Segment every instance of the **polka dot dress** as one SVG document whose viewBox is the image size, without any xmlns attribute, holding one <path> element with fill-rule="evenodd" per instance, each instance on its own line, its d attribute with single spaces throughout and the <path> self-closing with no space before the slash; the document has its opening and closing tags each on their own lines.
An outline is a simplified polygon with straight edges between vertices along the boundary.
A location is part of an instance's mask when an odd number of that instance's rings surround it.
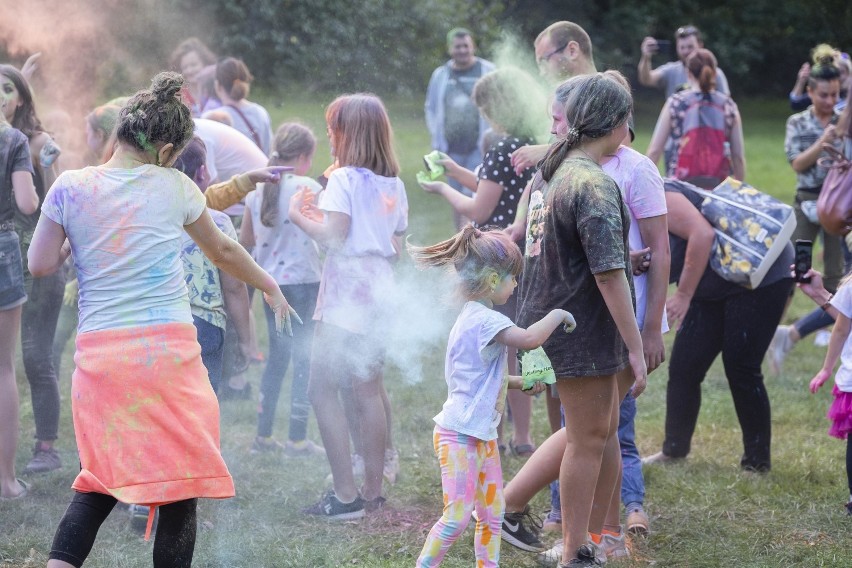
<svg viewBox="0 0 852 568">
<path fill-rule="evenodd" d="M 516 175 L 511 163 L 511 155 L 514 151 L 523 146 L 534 144 L 534 140 L 530 138 L 522 138 L 507 136 L 495 143 L 484 156 L 482 166 L 479 170 L 479 179 L 492 181 L 498 184 L 504 189 L 499 202 L 492 212 L 488 221 L 480 225 L 492 225 L 502 228 L 509 226 L 514 220 L 518 201 L 526 185 L 534 174 L 534 168 L 528 168 L 520 176 Z"/>
</svg>

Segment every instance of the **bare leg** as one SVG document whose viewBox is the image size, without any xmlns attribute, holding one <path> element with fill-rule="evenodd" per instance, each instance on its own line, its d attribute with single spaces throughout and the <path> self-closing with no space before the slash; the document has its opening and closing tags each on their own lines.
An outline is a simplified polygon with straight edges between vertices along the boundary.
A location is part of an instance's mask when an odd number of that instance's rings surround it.
<svg viewBox="0 0 852 568">
<path fill-rule="evenodd" d="M 525 445 L 533 445 L 530 432 L 533 398 L 516 389 L 509 389 L 507 395 L 507 399 L 508 405 L 511 409 L 513 420 L 513 429 L 512 442 L 515 447 Z"/>
<path fill-rule="evenodd" d="M 360 428 L 362 449 L 365 467 L 365 478 L 362 490 L 363 499 L 369 501 L 381 496 L 387 432 L 387 424 L 382 397 L 383 386 L 381 371 L 376 369 L 368 380 L 354 377 L 354 400 Z"/>
<path fill-rule="evenodd" d="M 596 515 L 593 513 L 590 523 L 590 531 L 600 535 L 600 529 L 603 528 L 614 531 L 620 527 L 620 505 L 622 472 L 620 448 L 619 446 L 619 466 L 616 486 L 610 500 L 609 508 L 602 526 L 598 527 L 596 521 Z M 618 386 L 618 390 L 619 404 L 623 400 L 633 383 L 634 379 L 629 367 L 616 375 Z"/>
<path fill-rule="evenodd" d="M 327 349 L 312 349 L 310 380 L 308 394 L 313 407 L 322 439 L 332 472 L 335 494 L 341 502 L 352 502 L 358 495 L 353 474 L 350 450 L 350 435 L 349 424 L 338 396 L 341 374 L 347 372 L 338 363 L 337 358 L 331 355 L 338 347 L 329 344 L 325 337 L 328 325 L 317 321 L 314 336 L 315 345 L 325 346 Z M 341 379 L 351 381 L 351 376 Z"/>
<path fill-rule="evenodd" d="M 511 410 L 513 419 L 513 433 L 512 440 L 514 446 L 529 445 L 533 445 L 530 432 L 533 398 L 515 389 L 510 389 L 507 394 L 507 401 L 508 405 Z M 508 354 L 508 366 L 510 375 L 518 375 L 517 349 L 509 349 Z"/>
<path fill-rule="evenodd" d="M 556 381 L 557 387 L 565 412 L 567 443 L 560 470 L 560 487 L 562 506 L 564 554 L 563 561 L 571 559 L 578 548 L 586 542 L 595 494 L 606 495 L 603 508 L 605 512 L 617 480 L 618 464 L 617 420 L 618 416 L 618 391 L 615 375 L 592 377 L 575 377 Z M 600 513 L 601 524 L 605 513 Z"/>
<path fill-rule="evenodd" d="M 393 450 L 394 446 L 392 434 L 392 414 L 391 405 L 386 388 L 382 382 L 381 394 L 386 420 L 386 450 Z"/>
<path fill-rule="evenodd" d="M 559 398 L 552 393 L 552 388 L 548 386 L 546 393 L 546 399 L 548 420 L 551 428 L 551 432 L 557 432 L 562 428 L 561 405 Z"/>
<path fill-rule="evenodd" d="M 22 493 L 25 489 L 16 481 L 15 466 L 15 457 L 17 448 L 19 429 L 19 401 L 15 369 L 15 348 L 20 327 L 21 309 L 21 306 L 0 312 L 0 371 L 0 416 L 4 417 L 0 421 L 0 495 L 9 498 L 14 497 Z"/>
<path fill-rule="evenodd" d="M 506 503 L 506 512 L 521 512 L 537 493 L 547 487 L 549 483 L 559 478 L 559 473 L 566 445 L 565 429 L 560 429 L 541 444 L 509 483 L 504 487 L 504 496 Z"/>
</svg>

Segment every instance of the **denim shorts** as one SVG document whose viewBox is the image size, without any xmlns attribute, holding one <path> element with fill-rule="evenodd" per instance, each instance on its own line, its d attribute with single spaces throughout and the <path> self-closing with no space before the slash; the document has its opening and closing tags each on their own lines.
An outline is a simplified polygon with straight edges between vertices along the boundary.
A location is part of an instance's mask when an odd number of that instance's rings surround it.
<svg viewBox="0 0 852 568">
<path fill-rule="evenodd" d="M 24 285 L 24 278 L 21 253 L 18 236 L 15 231 L 1 231 L 0 236 L 0 311 L 8 310 L 19 306 L 26 302 L 27 298 Z"/>
</svg>

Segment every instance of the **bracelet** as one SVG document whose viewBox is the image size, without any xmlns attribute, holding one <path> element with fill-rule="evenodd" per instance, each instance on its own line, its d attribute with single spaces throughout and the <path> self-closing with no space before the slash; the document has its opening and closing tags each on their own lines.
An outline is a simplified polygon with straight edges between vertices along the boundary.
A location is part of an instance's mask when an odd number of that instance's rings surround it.
<svg viewBox="0 0 852 568">
<path fill-rule="evenodd" d="M 820 305 L 822 310 L 827 312 L 829 307 L 832 305 L 830 303 L 834 295 L 835 294 L 829 294 L 829 296 L 827 300 L 824 304 Z"/>
</svg>

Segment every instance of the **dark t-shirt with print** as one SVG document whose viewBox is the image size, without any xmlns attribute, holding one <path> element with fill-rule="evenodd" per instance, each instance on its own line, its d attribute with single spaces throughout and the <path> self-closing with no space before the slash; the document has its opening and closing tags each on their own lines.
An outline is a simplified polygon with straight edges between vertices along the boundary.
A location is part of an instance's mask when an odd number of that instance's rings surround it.
<svg viewBox="0 0 852 568">
<path fill-rule="evenodd" d="M 572 334 L 564 334 L 559 327 L 543 346 L 551 361 L 557 377 L 595 376 L 613 374 L 628 365 L 628 352 L 599 290 L 594 275 L 616 269 L 625 270 L 633 294 L 629 266 L 629 213 L 617 184 L 594 161 L 571 157 L 560 166 L 548 184 L 537 174 L 533 181 L 528 215 L 524 273 L 518 295 L 518 325 L 527 328 L 555 308 L 567 309 L 576 318 L 577 328 Z"/>
<path fill-rule="evenodd" d="M 534 139 L 522 137 L 507 136 L 497 141 L 486 153 L 478 173 L 478 179 L 492 181 L 500 185 L 503 190 L 498 203 L 490 215 L 489 220 L 481 225 L 492 225 L 502 228 L 506 228 L 514 221 L 518 202 L 526 186 L 534 172 L 534 168 L 527 168 L 518 176 L 511 164 L 511 153 L 523 146 L 534 144 Z"/>
<path fill-rule="evenodd" d="M 469 153 L 476 150 L 479 138 L 480 118 L 479 111 L 471 99 L 472 91 L 476 82 L 482 75 L 482 66 L 478 60 L 470 69 L 460 70 L 451 69 L 444 96 L 445 121 L 444 128 L 449 153 Z"/>
<path fill-rule="evenodd" d="M 13 219 L 15 212 L 13 201 L 12 180 L 12 173 L 20 171 L 26 171 L 32 174 L 33 170 L 27 137 L 21 132 L 8 125 L 0 125 L 0 167 L 3 171 L 2 186 L 0 186 L 0 222 L 6 222 Z"/>
</svg>

